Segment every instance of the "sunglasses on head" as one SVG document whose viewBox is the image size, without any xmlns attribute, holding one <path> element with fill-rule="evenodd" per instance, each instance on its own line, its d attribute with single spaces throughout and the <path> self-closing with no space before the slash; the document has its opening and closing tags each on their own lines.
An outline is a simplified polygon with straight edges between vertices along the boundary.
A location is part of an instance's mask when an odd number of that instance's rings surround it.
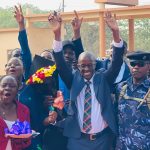
<svg viewBox="0 0 150 150">
<path fill-rule="evenodd" d="M 142 61 L 136 61 L 134 62 L 130 62 L 130 65 L 133 67 L 137 66 L 140 67 L 144 67 L 146 63 Z"/>
</svg>

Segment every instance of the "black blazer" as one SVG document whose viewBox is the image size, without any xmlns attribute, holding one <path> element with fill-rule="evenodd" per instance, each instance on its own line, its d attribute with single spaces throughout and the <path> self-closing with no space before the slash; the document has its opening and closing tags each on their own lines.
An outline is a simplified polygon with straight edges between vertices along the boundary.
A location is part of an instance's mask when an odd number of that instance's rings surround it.
<svg viewBox="0 0 150 150">
<path fill-rule="evenodd" d="M 96 71 L 93 80 L 95 94 L 98 101 L 101 105 L 102 111 L 102 116 L 114 133 L 117 133 L 117 127 L 113 108 L 113 104 L 111 98 L 110 92 L 110 88 L 114 82 L 114 81 L 118 74 L 122 64 L 123 60 L 123 48 L 118 48 L 114 47 L 113 54 L 113 59 L 109 69 L 105 71 L 104 70 L 104 69 Z M 64 60 L 62 51 L 60 52 L 56 52 L 58 53 L 53 52 L 57 67 L 59 73 L 61 77 L 70 91 L 70 94 L 71 104 L 68 111 L 68 116 L 65 120 L 64 124 L 64 135 L 68 137 L 80 138 L 81 134 L 80 128 L 78 122 L 78 113 L 76 105 L 77 97 L 81 91 L 85 84 L 84 82 L 84 78 L 83 78 L 78 70 L 76 72 L 72 73 L 68 68 Z"/>
<path fill-rule="evenodd" d="M 125 67 L 125 68 L 122 79 L 119 83 L 125 81 L 131 76 L 129 67 L 128 66 L 125 60 L 124 59 Z M 110 64 L 111 64 L 111 61 L 109 59 L 105 59 L 107 60 L 101 61 L 102 65 L 103 66 L 96 69 L 98 69 L 103 68 L 108 69 Z"/>
</svg>

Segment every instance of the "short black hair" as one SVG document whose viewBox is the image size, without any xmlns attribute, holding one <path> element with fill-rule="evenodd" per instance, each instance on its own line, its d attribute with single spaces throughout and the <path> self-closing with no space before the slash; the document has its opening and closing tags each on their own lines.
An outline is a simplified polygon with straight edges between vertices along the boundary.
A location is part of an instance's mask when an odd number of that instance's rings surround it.
<svg viewBox="0 0 150 150">
<path fill-rule="evenodd" d="M 73 42 L 69 40 L 65 40 L 65 42 L 64 40 L 62 44 L 63 46 L 63 50 L 67 49 L 65 48 L 69 48 L 74 51 L 75 51 L 75 46 Z"/>
</svg>

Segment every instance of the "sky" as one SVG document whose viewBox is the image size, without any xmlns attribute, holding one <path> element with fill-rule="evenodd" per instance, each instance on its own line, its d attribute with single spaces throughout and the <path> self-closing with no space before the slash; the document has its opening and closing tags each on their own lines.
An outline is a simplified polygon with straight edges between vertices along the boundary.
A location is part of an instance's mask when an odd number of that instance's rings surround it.
<svg viewBox="0 0 150 150">
<path fill-rule="evenodd" d="M 60 6 L 61 8 L 62 6 L 62 2 L 63 0 L 0 0 L 0 7 L 5 8 L 9 6 L 10 7 L 11 7 L 19 3 L 22 4 L 27 3 L 32 4 L 43 10 L 58 10 Z M 96 9 L 99 8 L 99 5 L 95 3 L 95 0 L 64 0 L 65 3 L 65 11 L 82 10 Z M 139 4 L 142 5 L 150 5 L 150 0 L 139 0 Z"/>
</svg>

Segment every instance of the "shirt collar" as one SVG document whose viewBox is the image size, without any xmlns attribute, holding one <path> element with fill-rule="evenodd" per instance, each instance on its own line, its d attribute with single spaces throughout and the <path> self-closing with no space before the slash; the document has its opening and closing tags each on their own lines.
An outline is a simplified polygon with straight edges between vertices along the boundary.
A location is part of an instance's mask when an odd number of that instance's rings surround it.
<svg viewBox="0 0 150 150">
<path fill-rule="evenodd" d="M 150 86 L 150 78 L 146 78 L 143 82 L 138 85 L 139 86 L 143 85 L 145 88 L 149 88 Z M 127 83 L 130 89 L 132 89 L 133 85 L 133 78 L 131 76 L 127 81 Z"/>
<path fill-rule="evenodd" d="M 84 82 L 90 81 L 92 85 L 93 83 L 94 74 L 90 80 L 86 80 L 84 77 Z"/>
</svg>

